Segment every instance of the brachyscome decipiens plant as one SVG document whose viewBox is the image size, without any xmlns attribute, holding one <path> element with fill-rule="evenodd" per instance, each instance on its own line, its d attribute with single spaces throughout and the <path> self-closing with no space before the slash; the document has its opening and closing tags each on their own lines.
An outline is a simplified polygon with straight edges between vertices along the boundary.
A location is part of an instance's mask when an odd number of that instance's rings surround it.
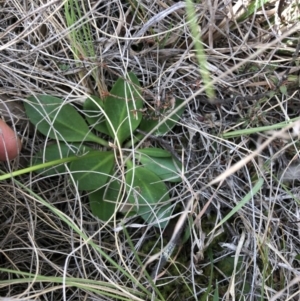
<svg viewBox="0 0 300 301">
<path fill-rule="evenodd" d="M 149 132 L 157 126 L 160 118 L 149 118 L 142 114 L 144 104 L 140 94 L 140 85 L 138 79 L 133 73 L 129 73 L 126 79 L 119 78 L 112 88 L 108 96 L 103 100 L 94 96 L 87 98 L 83 106 L 83 115 L 71 104 L 66 103 L 61 99 L 47 95 L 30 96 L 25 104 L 26 113 L 32 123 L 36 126 L 37 130 L 49 138 L 55 139 L 54 143 L 47 145 L 45 149 L 35 155 L 34 164 L 46 163 L 48 168 L 41 169 L 37 172 L 50 176 L 69 172 L 74 183 L 81 192 L 87 190 L 92 214 L 107 222 L 118 209 L 123 207 L 122 211 L 130 210 L 143 218 L 146 222 L 165 227 L 171 214 L 168 189 L 164 181 L 177 182 L 182 181 L 178 174 L 182 167 L 177 159 L 173 158 L 171 153 L 161 148 L 137 148 L 131 147 L 143 137 L 142 132 Z M 180 117 L 185 108 L 181 108 L 172 118 L 168 119 L 154 131 L 154 135 L 163 135 L 169 131 Z M 115 166 L 123 166 L 125 182 L 123 185 L 122 176 Z M 100 150 L 93 149 L 91 144 L 97 144 L 101 146 Z M 182 103 L 181 99 L 175 101 L 175 107 Z M 106 141 L 98 136 L 109 137 Z M 165 113 L 166 109 L 162 109 L 160 113 Z M 124 207 L 124 200 L 127 200 Z M 140 133 L 135 130 L 140 129 Z"/>
</svg>

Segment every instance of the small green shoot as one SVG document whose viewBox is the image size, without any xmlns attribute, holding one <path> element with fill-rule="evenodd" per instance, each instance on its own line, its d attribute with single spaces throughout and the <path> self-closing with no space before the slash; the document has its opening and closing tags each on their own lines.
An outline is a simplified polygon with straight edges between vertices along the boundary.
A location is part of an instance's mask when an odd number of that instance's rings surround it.
<svg viewBox="0 0 300 301">
<path fill-rule="evenodd" d="M 139 81 L 133 73 L 129 73 L 126 79 L 119 78 L 112 88 L 108 96 L 104 100 L 94 96 L 87 98 L 83 107 L 84 117 L 79 113 L 76 108 L 60 99 L 49 95 L 30 96 L 25 104 L 26 113 L 31 122 L 36 126 L 37 130 L 49 138 L 55 139 L 56 143 L 48 144 L 46 148 L 36 154 L 33 163 L 39 166 L 38 173 L 49 176 L 57 175 L 70 172 L 70 180 L 79 190 L 88 192 L 91 211 L 96 216 L 105 221 L 109 221 L 121 207 L 125 208 L 141 217 L 147 222 L 163 228 L 167 225 L 171 213 L 169 201 L 169 190 L 165 182 L 177 183 L 181 181 L 182 164 L 167 151 L 159 148 L 149 148 L 133 149 L 135 153 L 129 152 L 127 147 L 123 152 L 122 145 L 132 145 L 144 137 L 139 133 L 135 133 L 136 128 L 146 132 L 154 131 L 157 136 L 166 134 L 176 124 L 185 108 L 181 108 L 170 118 L 166 117 L 170 112 L 161 111 L 165 119 L 164 123 L 157 127 L 160 120 L 149 120 L 142 115 L 143 103 Z M 115 170 L 125 161 L 125 177 Z M 182 101 L 176 99 L 173 110 L 182 105 Z M 99 145 L 102 149 L 95 149 L 94 145 Z M 106 141 L 98 136 L 108 137 Z M 43 164 L 51 167 L 46 169 Z"/>
</svg>

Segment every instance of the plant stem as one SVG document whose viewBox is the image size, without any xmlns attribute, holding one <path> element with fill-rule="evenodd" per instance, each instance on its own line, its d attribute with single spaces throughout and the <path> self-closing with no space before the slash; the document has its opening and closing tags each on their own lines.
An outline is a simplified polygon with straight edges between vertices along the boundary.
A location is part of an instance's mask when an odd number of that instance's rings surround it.
<svg viewBox="0 0 300 301">
<path fill-rule="evenodd" d="M 109 146 L 109 143 L 105 140 L 96 136 L 95 134 L 93 137 L 92 143 L 93 142 L 94 142 L 103 146 Z"/>
</svg>

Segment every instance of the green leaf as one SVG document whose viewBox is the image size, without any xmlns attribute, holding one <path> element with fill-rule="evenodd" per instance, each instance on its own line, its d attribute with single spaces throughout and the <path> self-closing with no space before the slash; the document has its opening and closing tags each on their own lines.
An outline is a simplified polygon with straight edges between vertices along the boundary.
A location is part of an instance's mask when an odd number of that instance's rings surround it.
<svg viewBox="0 0 300 301">
<path fill-rule="evenodd" d="M 91 210 L 92 213 L 100 219 L 104 221 L 108 221 L 115 213 L 117 202 L 120 196 L 120 192 L 121 186 L 119 181 L 117 180 L 110 182 L 109 184 L 102 188 L 90 194 L 89 195 L 89 199 Z"/>
<path fill-rule="evenodd" d="M 153 157 L 159 157 L 161 158 L 172 157 L 171 153 L 163 149 L 159 148 L 144 148 L 142 149 L 138 149 L 137 153 L 141 153 L 145 155 L 147 155 Z"/>
<path fill-rule="evenodd" d="M 99 138 L 90 132 L 88 126 L 76 109 L 69 104 L 64 104 L 61 99 L 47 95 L 39 95 L 35 97 L 33 96 L 28 97 L 29 101 L 24 103 L 26 113 L 30 120 L 42 134 L 51 138 L 61 140 L 61 141 L 76 142 L 90 141 L 100 143 Z"/>
<path fill-rule="evenodd" d="M 89 124 L 93 126 L 93 128 L 97 130 L 97 131 L 105 134 L 110 135 L 105 121 L 105 117 L 102 113 L 100 109 L 100 108 L 104 109 L 104 105 L 103 100 L 102 101 L 99 97 L 93 96 L 91 96 L 85 100 L 83 107 L 86 115 L 86 119 Z"/>
<path fill-rule="evenodd" d="M 108 178 L 112 172 L 114 164 L 114 153 L 109 151 L 105 152 L 97 151 L 92 151 L 87 155 L 76 161 L 73 161 L 70 165 L 70 169 L 72 172 L 73 177 L 76 183 L 78 183 L 78 190 L 94 190 L 101 187 L 107 183 Z"/>
<path fill-rule="evenodd" d="M 143 105 L 143 101 L 140 95 L 140 86 L 139 82 L 137 78 L 134 74 L 130 72 L 126 81 L 124 79 L 120 78 L 117 80 L 112 89 L 109 96 L 105 99 L 104 104 L 105 111 L 108 117 L 108 120 L 106 120 L 106 124 L 112 138 L 118 139 L 120 144 L 122 144 L 138 126 L 141 122 L 142 116 L 141 112 L 139 111 Z M 115 137 L 112 129 L 109 124 L 109 120 L 111 122 L 112 126 L 116 132 L 117 136 Z"/>
<path fill-rule="evenodd" d="M 182 178 L 178 175 L 180 172 L 182 168 L 182 164 L 178 160 L 171 157 L 169 158 L 162 158 L 152 157 L 145 155 L 136 156 L 140 163 L 142 163 L 144 167 L 156 174 L 161 180 L 166 181 L 177 183 L 182 181 Z"/>
<path fill-rule="evenodd" d="M 285 96 L 287 96 L 288 95 L 287 90 L 287 86 L 285 85 L 281 85 L 279 88 L 280 92 Z"/>
<path fill-rule="evenodd" d="M 55 144 L 48 145 L 44 151 L 44 149 L 40 151 L 34 156 L 33 165 L 36 165 L 44 163 L 71 156 L 78 155 L 82 155 L 92 150 L 92 149 L 79 143 L 75 143 L 68 145 L 64 143 L 53 143 Z M 62 165 L 55 166 L 45 169 L 41 169 L 36 171 L 38 174 L 41 173 L 44 175 L 50 176 L 65 173 L 66 171 L 66 164 L 60 164 Z"/>
<path fill-rule="evenodd" d="M 147 133 L 151 131 L 161 120 L 166 119 L 164 123 L 154 131 L 154 135 L 163 135 L 169 132 L 176 124 L 176 123 L 181 117 L 185 109 L 185 107 L 181 107 L 177 112 L 170 117 L 167 116 L 170 115 L 170 108 L 158 110 L 162 117 L 158 118 L 157 117 L 157 112 L 153 112 L 150 116 L 144 116 L 140 124 L 139 129 Z M 174 110 L 175 109 L 185 101 L 178 99 L 176 99 Z M 137 136 L 142 137 L 141 133 Z"/>
<path fill-rule="evenodd" d="M 155 226 L 163 228 L 168 224 L 168 220 L 163 221 L 159 222 L 161 220 L 170 217 L 171 213 L 170 204 L 166 202 L 169 200 L 168 190 L 165 184 L 161 180 L 158 176 L 151 171 L 143 167 L 139 166 L 129 170 L 126 175 L 126 189 L 128 193 L 128 201 L 136 206 L 136 212 L 148 223 L 156 222 Z"/>
<path fill-rule="evenodd" d="M 70 65 L 64 64 L 58 64 L 59 69 L 62 71 L 67 71 L 72 67 Z"/>
<path fill-rule="evenodd" d="M 245 20 L 252 15 L 261 9 L 262 6 L 263 8 L 265 4 L 268 3 L 268 0 L 264 0 L 256 1 L 258 0 L 253 0 L 248 2 L 247 6 L 242 9 L 238 16 L 237 21 L 239 23 L 235 23 L 237 24 L 240 23 Z"/>
</svg>

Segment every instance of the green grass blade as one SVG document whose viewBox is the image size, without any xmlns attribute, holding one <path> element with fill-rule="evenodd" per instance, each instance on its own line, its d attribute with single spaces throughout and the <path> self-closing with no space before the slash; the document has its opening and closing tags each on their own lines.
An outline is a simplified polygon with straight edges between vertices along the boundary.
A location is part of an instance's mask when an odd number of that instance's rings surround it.
<svg viewBox="0 0 300 301">
<path fill-rule="evenodd" d="M 249 193 L 232 209 L 215 227 L 214 230 L 216 229 L 224 223 L 237 212 L 248 202 L 250 201 L 253 196 L 257 193 L 258 193 L 264 182 L 265 181 L 261 178 L 260 178 Z"/>
<path fill-rule="evenodd" d="M 40 151 L 36 154 L 34 156 L 33 162 L 33 166 L 65 158 L 72 156 L 79 156 L 84 154 L 92 150 L 92 149 L 79 143 L 74 143 L 70 145 L 63 143 L 56 143 L 49 145 L 44 149 Z M 51 168 L 47 168 L 36 170 L 37 173 L 43 173 L 43 175 L 49 176 L 53 175 L 62 174 L 66 172 L 66 168 L 65 164 L 61 164 Z"/>
<path fill-rule="evenodd" d="M 205 88 L 206 93 L 209 99 L 213 99 L 215 98 L 215 94 L 212 86 L 210 76 L 207 65 L 206 57 L 203 45 L 202 46 L 201 40 L 198 23 L 197 23 L 194 4 L 192 0 L 186 0 L 187 19 L 188 19 L 190 26 L 192 36 L 199 66 L 199 70 L 202 77 Z"/>
</svg>

